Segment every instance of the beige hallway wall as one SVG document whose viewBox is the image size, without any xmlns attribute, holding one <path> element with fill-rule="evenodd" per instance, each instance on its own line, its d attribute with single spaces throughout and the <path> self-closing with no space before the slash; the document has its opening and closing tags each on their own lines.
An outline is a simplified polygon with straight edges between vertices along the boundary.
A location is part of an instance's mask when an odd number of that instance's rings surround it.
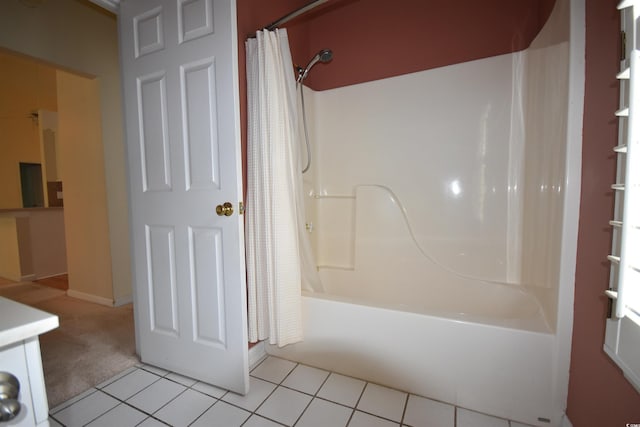
<svg viewBox="0 0 640 427">
<path fill-rule="evenodd" d="M 21 185 L 19 163 L 42 163 L 39 144 L 38 125 L 28 114 L 41 109 L 56 111 L 57 107 L 55 80 L 55 68 L 28 59 L 0 51 L 0 209 L 13 209 L 22 207 Z"/>
<path fill-rule="evenodd" d="M 64 206 L 65 237 L 67 248 L 67 264 L 69 279 L 69 293 L 78 296 L 103 298 L 107 301 L 113 299 L 111 265 L 104 171 L 104 159 L 100 121 L 99 86 L 96 79 L 90 79 L 58 70 L 57 75 L 58 101 L 58 120 L 59 148 L 64 189 Z"/>
</svg>

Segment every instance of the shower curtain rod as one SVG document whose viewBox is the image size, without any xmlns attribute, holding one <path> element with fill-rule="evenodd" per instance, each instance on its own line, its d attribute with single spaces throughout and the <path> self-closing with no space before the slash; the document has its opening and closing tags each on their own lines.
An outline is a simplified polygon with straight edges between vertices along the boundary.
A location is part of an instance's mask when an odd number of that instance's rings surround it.
<svg viewBox="0 0 640 427">
<path fill-rule="evenodd" d="M 261 29 L 266 30 L 272 31 L 280 25 L 285 23 L 298 16 L 303 14 L 328 1 L 329 0 L 315 0 L 296 10 L 282 17 Z M 255 37 L 255 33 L 254 35 L 251 37 Z"/>
</svg>

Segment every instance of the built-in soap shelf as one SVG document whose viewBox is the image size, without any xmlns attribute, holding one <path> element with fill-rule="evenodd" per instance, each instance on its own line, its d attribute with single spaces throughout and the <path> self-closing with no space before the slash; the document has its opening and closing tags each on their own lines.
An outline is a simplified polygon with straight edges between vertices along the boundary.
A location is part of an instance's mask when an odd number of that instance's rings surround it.
<svg viewBox="0 0 640 427">
<path fill-rule="evenodd" d="M 629 115 L 629 109 L 630 108 L 626 107 L 616 111 L 615 114 L 618 117 L 628 117 Z"/>
<path fill-rule="evenodd" d="M 623 0 L 617 4 L 617 9 L 620 10 L 633 6 L 635 2 L 634 0 Z"/>
<path fill-rule="evenodd" d="M 616 78 L 620 80 L 628 80 L 630 77 L 630 67 L 626 67 L 616 75 Z"/>
</svg>

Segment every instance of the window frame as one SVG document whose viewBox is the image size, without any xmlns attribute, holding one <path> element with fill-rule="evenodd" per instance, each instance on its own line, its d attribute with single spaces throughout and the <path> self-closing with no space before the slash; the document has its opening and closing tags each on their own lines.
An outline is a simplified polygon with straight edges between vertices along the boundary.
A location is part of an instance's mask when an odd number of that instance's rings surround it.
<svg viewBox="0 0 640 427">
<path fill-rule="evenodd" d="M 606 322 L 604 350 L 622 370 L 624 375 L 640 393 L 640 52 L 637 39 L 640 34 L 638 28 L 640 17 L 640 0 L 623 0 L 618 6 L 621 16 L 622 49 L 620 71 L 617 76 L 620 88 L 620 105 L 615 114 L 618 118 L 618 144 L 613 149 L 617 157 L 616 183 L 612 185 L 615 195 L 614 219 L 609 223 L 612 227 L 612 250 L 608 258 L 611 264 L 609 289 L 604 293 L 611 299 L 610 314 Z"/>
</svg>

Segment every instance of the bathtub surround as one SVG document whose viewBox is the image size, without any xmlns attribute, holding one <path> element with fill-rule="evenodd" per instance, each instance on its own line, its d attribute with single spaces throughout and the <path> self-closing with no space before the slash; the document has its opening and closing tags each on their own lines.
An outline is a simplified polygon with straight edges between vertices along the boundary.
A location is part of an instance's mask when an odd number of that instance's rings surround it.
<svg viewBox="0 0 640 427">
<path fill-rule="evenodd" d="M 580 120 L 584 112 L 584 126 L 571 131 L 573 144 L 578 146 L 577 150 L 568 147 L 567 160 L 568 170 L 578 174 L 573 183 L 569 181 L 566 196 L 580 202 L 580 220 L 565 210 L 565 230 L 581 226 L 577 259 L 564 258 L 560 272 L 564 284 L 573 282 L 575 269 L 575 320 L 573 310 L 574 286 L 561 286 L 557 308 L 564 312 L 559 318 L 555 345 L 563 351 L 558 353 L 557 375 L 567 377 L 566 356 L 571 351 L 571 380 L 568 401 L 561 395 L 555 400 L 568 407 L 567 412 L 576 427 L 620 425 L 640 417 L 640 396 L 602 350 L 607 303 L 603 293 L 608 284 L 609 265 L 605 260 L 611 245 L 608 222 L 611 218 L 612 204 L 610 185 L 616 170 L 610 148 L 616 145 L 617 127 L 611 113 L 618 108 L 618 94 L 615 76 L 618 70 L 620 33 L 616 0 L 584 0 L 576 3 L 583 6 L 582 13 L 572 10 L 572 33 L 586 32 L 586 56 L 573 42 L 569 53 L 580 61 L 571 64 L 571 75 L 584 75 L 585 69 L 578 64 L 586 59 L 586 85 L 570 79 L 571 92 L 576 93 L 568 120 Z M 501 43 L 495 35 L 507 26 L 513 29 L 508 45 L 516 51 L 528 46 L 540 27 L 536 28 L 530 38 L 515 35 L 523 26 L 517 17 L 506 18 L 502 7 L 484 2 L 470 2 L 487 10 L 464 9 L 467 14 L 460 15 L 459 3 L 439 2 L 443 8 L 432 14 L 431 2 L 407 1 L 419 7 L 430 7 L 427 14 L 413 8 L 392 8 L 386 0 L 371 0 L 366 2 L 336 2 L 324 12 L 289 25 L 294 60 L 303 61 L 319 49 L 331 45 L 336 58 L 330 68 L 324 67 L 306 81 L 313 90 L 324 90 L 472 59 L 465 54 L 477 54 L 483 57 L 506 53 L 510 50 L 487 52 L 479 46 L 491 39 L 487 47 L 494 49 Z M 268 3 L 254 0 L 238 0 L 240 38 L 299 6 L 297 0 L 274 0 Z M 364 44 L 360 41 L 374 39 L 381 28 L 389 30 L 383 40 L 388 45 Z M 529 18 L 544 24 L 547 13 L 526 12 Z M 509 2 L 510 7 L 523 6 L 525 2 Z M 553 6 L 553 2 L 535 2 L 544 7 Z M 584 98 L 584 111 L 578 101 Z M 426 62 L 435 60 L 441 63 L 433 65 Z M 568 238 L 562 245 L 571 245 Z"/>
<path fill-rule="evenodd" d="M 640 419 L 640 396 L 602 350 L 607 303 L 603 293 L 609 282 L 609 265 L 605 260 L 611 245 L 608 223 L 612 213 L 611 181 L 615 173 L 615 162 L 610 152 L 617 139 L 617 127 L 611 113 L 619 107 L 616 77 L 619 65 L 620 35 L 618 0 L 585 0 L 573 3 L 582 9 L 582 14 L 572 10 L 572 33 L 586 33 L 586 51 L 572 42 L 569 54 L 578 60 L 573 62 L 570 81 L 572 95 L 570 121 L 580 120 L 584 113 L 584 128 L 570 129 L 571 140 L 577 140 L 578 148 L 567 153 L 567 166 L 574 177 L 565 196 L 580 200 L 580 236 L 576 261 L 565 257 L 560 270 L 564 285 L 560 288 L 558 328 L 556 337 L 558 376 L 569 377 L 566 359 L 571 352 L 571 381 L 568 400 L 560 394 L 554 401 L 568 407 L 567 412 L 576 427 L 596 425 L 623 425 L 631 419 Z M 434 11 L 432 3 L 419 0 L 406 3 L 429 8 L 426 14 L 414 8 L 394 8 L 385 0 L 370 0 L 366 2 L 336 2 L 325 12 L 289 25 L 294 59 L 304 60 L 321 48 L 331 46 L 336 57 L 331 68 L 324 67 L 306 81 L 314 90 L 323 90 L 469 60 L 468 53 L 490 56 L 509 52 L 496 50 L 500 43 L 496 34 L 508 26 L 516 32 L 505 39 L 513 50 L 520 50 L 534 39 L 515 35 L 524 26 L 500 6 L 483 2 L 470 2 L 484 10 L 464 8 L 464 14 L 458 2 L 441 2 L 435 6 L 445 8 Z M 296 0 L 280 0 L 267 3 L 257 0 L 238 0 L 240 37 L 299 6 Z M 362 40 L 376 39 L 382 28 L 390 30 L 382 41 L 387 45 L 371 44 L 363 45 Z M 543 23 L 548 15 L 534 12 L 526 15 Z M 572 220 L 565 222 L 565 230 L 578 227 L 578 220 L 574 215 Z M 552 7 L 554 2 L 543 1 L 534 4 Z M 562 245 L 570 247 L 576 243 L 567 238 Z M 523 6 L 524 2 L 509 2 L 509 6 Z M 572 213 L 565 209 L 562 216 L 571 218 Z M 575 314 L 573 308 L 575 270 Z M 496 11 L 494 21 L 489 11 Z M 376 55 L 368 55 L 368 50 L 375 51 Z M 558 378 L 558 385 L 566 381 Z M 491 42 L 481 47 L 490 37 Z M 583 67 L 586 59 L 586 75 Z M 584 112 L 581 105 L 584 98 Z"/>
<path fill-rule="evenodd" d="M 571 290 L 575 260 L 577 198 L 565 192 L 578 193 L 575 163 L 567 167 L 568 153 L 579 159 L 579 121 L 568 122 L 569 102 L 581 111 L 579 91 L 570 99 L 569 61 L 580 60 L 580 28 L 570 35 L 572 6 L 578 15 L 582 3 L 559 0 L 546 24 L 527 50 L 329 90 L 306 92 L 314 163 L 304 181 L 310 233 L 325 293 L 307 293 L 304 299 L 305 341 L 282 349 L 268 347 L 268 353 L 353 375 L 468 408 L 538 426 L 561 424 L 566 401 L 571 315 Z M 580 88 L 583 73 L 577 61 L 571 83 Z"/>
<path fill-rule="evenodd" d="M 563 259 L 562 244 L 566 237 L 564 230 L 577 222 L 577 198 L 573 198 L 573 208 L 565 199 L 579 193 L 578 174 L 572 177 L 567 161 L 568 146 L 576 145 L 577 151 L 572 151 L 573 156 L 579 157 L 579 129 L 570 140 L 572 129 L 568 126 L 570 77 L 569 72 L 571 53 L 580 47 L 580 52 L 584 51 L 582 27 L 579 23 L 571 38 L 571 7 L 578 14 L 578 3 L 572 6 L 570 1 L 558 0 L 549 20 L 527 50 L 522 53 L 525 57 L 524 76 L 520 83 L 524 89 L 521 107 L 523 112 L 523 135 L 518 187 L 513 189 L 513 196 L 520 201 L 521 210 L 515 214 L 521 218 L 521 246 L 517 248 L 521 257 L 520 283 L 539 300 L 545 316 L 553 332 L 557 330 L 558 302 L 560 287 L 573 282 L 573 274 L 562 282 L 560 271 Z M 580 61 L 581 67 L 571 76 L 573 85 L 583 86 L 583 54 L 576 54 L 574 60 Z M 564 209 L 574 209 L 572 218 L 563 220 Z M 580 129 L 582 125 L 580 116 L 574 127 Z M 582 101 L 582 97 L 578 93 L 576 99 Z M 574 231 L 573 242 L 577 236 Z"/>
<path fill-rule="evenodd" d="M 512 103 L 512 86 L 520 84 L 512 81 L 513 55 L 502 56 L 331 90 L 309 93 L 309 103 L 314 105 L 310 119 L 315 162 L 309 177 L 305 175 L 308 210 L 318 215 L 310 237 L 315 240 L 317 261 L 321 271 L 355 268 L 364 275 L 367 288 L 376 283 L 385 288 L 390 279 L 402 286 L 406 281 L 420 285 L 412 278 L 424 276 L 413 269 L 428 265 L 429 275 L 444 274 L 436 281 L 443 282 L 454 271 L 461 279 L 468 278 L 507 282 L 507 253 L 520 250 L 507 247 L 509 188 L 510 118 Z M 398 259 L 404 259 L 416 252 L 425 260 L 386 266 L 385 259 L 396 251 Z M 375 258 L 358 268 L 357 264 L 370 257 Z M 457 121 L 464 122 L 466 126 L 455 126 Z"/>
</svg>

